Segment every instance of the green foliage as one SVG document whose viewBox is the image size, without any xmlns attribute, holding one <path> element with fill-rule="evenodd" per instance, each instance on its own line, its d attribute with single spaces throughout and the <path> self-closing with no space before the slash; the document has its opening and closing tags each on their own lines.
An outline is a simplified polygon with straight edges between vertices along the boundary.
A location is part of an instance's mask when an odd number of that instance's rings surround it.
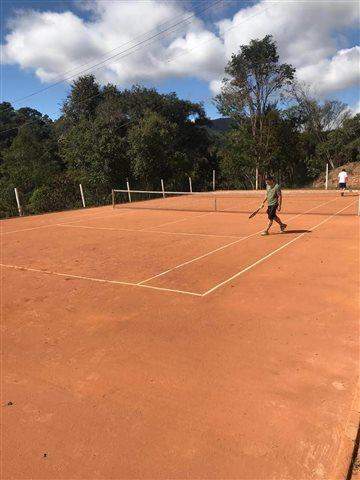
<svg viewBox="0 0 360 480">
<path fill-rule="evenodd" d="M 88 119 L 94 118 L 96 108 L 101 101 L 101 93 L 99 85 L 97 84 L 93 75 L 89 75 L 80 77 L 73 82 L 71 91 L 67 99 L 64 103 L 62 110 L 65 118 L 70 124 L 79 121 L 83 118 Z"/>
<path fill-rule="evenodd" d="M 128 153 L 131 160 L 131 170 L 134 177 L 139 183 L 140 186 L 146 189 L 158 189 L 160 180 L 163 179 L 167 184 L 170 176 L 176 176 L 178 168 L 178 163 L 181 158 L 180 152 L 176 152 L 173 148 L 177 131 L 177 125 L 168 121 L 157 113 L 149 112 L 139 123 L 130 130 L 128 135 L 129 149 Z"/>
<path fill-rule="evenodd" d="M 318 144 L 316 150 L 317 156 L 322 159 L 326 159 L 331 158 L 334 165 L 338 166 L 360 160 L 360 114 L 358 114 L 353 118 L 349 118 L 344 121 L 341 127 L 328 133 L 326 140 Z"/>
<path fill-rule="evenodd" d="M 60 174 L 51 179 L 51 183 L 45 184 L 33 190 L 30 196 L 27 205 L 28 213 L 42 213 L 52 211 L 58 211 L 81 207 L 81 203 L 79 195 L 79 187 L 77 183 L 73 181 L 70 177 L 64 174 Z"/>
</svg>

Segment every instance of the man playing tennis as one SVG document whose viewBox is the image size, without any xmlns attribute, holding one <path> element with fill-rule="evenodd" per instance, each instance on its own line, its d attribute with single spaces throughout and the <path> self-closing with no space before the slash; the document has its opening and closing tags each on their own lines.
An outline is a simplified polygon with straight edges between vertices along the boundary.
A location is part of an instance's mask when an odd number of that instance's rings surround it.
<svg viewBox="0 0 360 480">
<path fill-rule="evenodd" d="M 269 231 L 274 221 L 279 224 L 282 233 L 286 229 L 287 225 L 280 220 L 276 213 L 281 211 L 282 199 L 282 195 L 280 187 L 275 181 L 272 176 L 268 175 L 265 180 L 266 182 L 266 195 L 261 207 L 263 207 L 267 201 L 268 206 L 267 211 L 269 222 L 268 227 L 262 233 L 263 236 L 269 235 Z"/>
<path fill-rule="evenodd" d="M 344 193 L 347 187 L 346 183 L 347 181 L 348 175 L 345 169 L 341 169 L 343 170 L 338 174 L 339 186 L 340 191 L 341 189 L 341 196 L 344 196 Z"/>
</svg>

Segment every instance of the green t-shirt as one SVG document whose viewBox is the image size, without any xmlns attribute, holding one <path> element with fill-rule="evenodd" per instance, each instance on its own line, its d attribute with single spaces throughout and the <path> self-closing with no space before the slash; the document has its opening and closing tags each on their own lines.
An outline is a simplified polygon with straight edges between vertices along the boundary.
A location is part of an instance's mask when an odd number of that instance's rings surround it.
<svg viewBox="0 0 360 480">
<path fill-rule="evenodd" d="M 266 188 L 267 202 L 269 206 L 270 206 L 278 204 L 278 196 L 281 192 L 280 186 L 277 184 L 276 184 L 272 187 L 271 188 L 268 184 Z"/>
</svg>

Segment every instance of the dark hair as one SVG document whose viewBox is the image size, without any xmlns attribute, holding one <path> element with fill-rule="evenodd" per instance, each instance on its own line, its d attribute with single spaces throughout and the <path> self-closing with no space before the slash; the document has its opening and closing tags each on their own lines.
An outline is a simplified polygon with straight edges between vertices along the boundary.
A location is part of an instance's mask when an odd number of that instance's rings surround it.
<svg viewBox="0 0 360 480">
<path fill-rule="evenodd" d="M 346 172 L 345 168 L 343 168 L 342 171 Z"/>
<path fill-rule="evenodd" d="M 265 180 L 267 180 L 274 181 L 274 177 L 272 175 L 268 174 L 267 176 L 266 174 Z"/>
</svg>

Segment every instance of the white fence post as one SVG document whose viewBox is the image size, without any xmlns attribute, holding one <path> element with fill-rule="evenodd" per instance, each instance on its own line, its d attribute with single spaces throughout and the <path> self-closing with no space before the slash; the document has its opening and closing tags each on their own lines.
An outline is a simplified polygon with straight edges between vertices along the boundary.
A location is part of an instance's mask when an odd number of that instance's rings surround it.
<svg viewBox="0 0 360 480">
<path fill-rule="evenodd" d="M 216 189 L 216 174 L 214 169 L 213 172 L 213 178 L 212 182 L 213 186 L 213 191 L 217 190 Z"/>
<path fill-rule="evenodd" d="M 192 187 L 192 181 L 191 177 L 187 177 L 189 178 L 189 191 L 192 193 L 193 192 Z"/>
<path fill-rule="evenodd" d="M 258 179 L 259 181 L 259 176 L 258 167 L 256 167 L 255 174 L 255 189 L 258 190 L 259 184 Z"/>
<path fill-rule="evenodd" d="M 131 198 L 130 188 L 129 181 L 126 182 L 128 194 L 129 203 L 130 202 L 132 201 Z"/>
<path fill-rule="evenodd" d="M 20 202 L 17 188 L 15 187 L 14 189 L 16 201 L 17 203 L 17 205 L 19 216 L 22 216 L 23 215 L 22 208 Z"/>
<path fill-rule="evenodd" d="M 85 208 L 86 206 L 84 194 L 82 184 L 79 184 L 80 191 L 83 207 Z"/>
<path fill-rule="evenodd" d="M 326 163 L 326 168 L 325 183 L 325 188 L 327 191 L 328 187 L 329 173 L 329 165 L 330 164 Z"/>
<path fill-rule="evenodd" d="M 164 182 L 162 178 L 161 180 L 161 187 L 163 195 L 163 198 L 165 198 L 165 193 Z"/>
</svg>

